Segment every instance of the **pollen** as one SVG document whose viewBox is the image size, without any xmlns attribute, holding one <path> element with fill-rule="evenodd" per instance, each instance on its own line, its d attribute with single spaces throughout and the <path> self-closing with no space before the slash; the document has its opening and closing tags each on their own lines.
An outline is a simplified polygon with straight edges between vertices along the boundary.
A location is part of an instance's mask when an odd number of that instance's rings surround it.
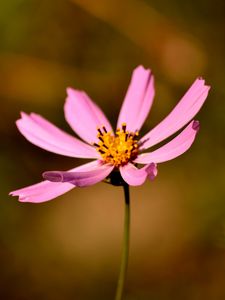
<svg viewBox="0 0 225 300">
<path fill-rule="evenodd" d="M 137 157 L 138 153 L 138 149 L 139 147 L 137 138 L 139 134 L 138 131 L 132 132 L 126 131 L 126 124 L 123 122 L 121 130 L 119 127 L 116 131 L 115 136 L 111 132 L 107 132 L 105 126 L 100 127 L 102 128 L 97 128 L 98 133 L 97 135 L 99 142 L 94 144 L 97 150 L 101 155 L 104 162 L 114 165 L 116 167 L 122 166 L 133 160 Z"/>
</svg>

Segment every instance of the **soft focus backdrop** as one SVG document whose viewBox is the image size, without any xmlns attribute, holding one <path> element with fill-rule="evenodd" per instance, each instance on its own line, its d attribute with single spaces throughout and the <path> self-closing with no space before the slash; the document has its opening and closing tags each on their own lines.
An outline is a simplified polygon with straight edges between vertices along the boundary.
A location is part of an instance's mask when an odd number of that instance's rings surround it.
<svg viewBox="0 0 225 300">
<path fill-rule="evenodd" d="M 39 113 L 68 132 L 72 132 L 64 120 L 63 109 L 66 87 L 71 86 L 85 90 L 104 110 L 114 125 L 133 70 L 139 63 L 152 69 L 156 79 L 156 96 L 152 111 L 143 129 L 144 133 L 159 122 L 175 105 L 197 76 L 203 76 L 212 87 L 209 97 L 197 118 L 201 121 L 201 130 L 195 143 L 187 153 L 175 160 L 159 166 L 159 175 L 153 183 L 147 182 L 141 187 L 131 188 L 132 222 L 130 259 L 124 300 L 219 300 L 225 299 L 225 151 L 225 58 L 225 2 L 221 0 L 164 1 L 160 0 L 103 0 L 99 1 L 85 0 L 10 0 L 0 2 L 0 132 L 1 136 L 0 159 L 1 164 L 0 185 L 0 298 L 16 300 L 62 300 L 113 299 L 119 269 L 124 207 L 122 189 L 101 183 L 89 188 L 77 189 L 52 201 L 38 205 L 20 203 L 14 198 L 8 196 L 9 191 L 40 181 L 44 170 L 68 169 L 84 162 L 52 154 L 40 149 L 26 141 L 16 128 L 15 123 L 21 110 Z"/>
</svg>

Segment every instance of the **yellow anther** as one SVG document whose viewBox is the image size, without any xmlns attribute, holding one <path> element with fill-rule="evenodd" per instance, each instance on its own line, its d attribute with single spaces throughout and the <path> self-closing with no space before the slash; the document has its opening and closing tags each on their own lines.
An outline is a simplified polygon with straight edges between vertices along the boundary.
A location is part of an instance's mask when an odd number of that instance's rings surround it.
<svg viewBox="0 0 225 300">
<path fill-rule="evenodd" d="M 103 125 L 101 128 L 97 128 L 97 135 L 99 142 L 94 144 L 97 150 L 101 155 L 104 162 L 114 165 L 116 167 L 127 164 L 128 162 L 133 160 L 137 157 L 138 153 L 138 143 L 137 138 L 138 134 L 137 130 L 135 133 L 126 131 L 126 123 L 122 123 L 122 131 L 119 127 L 116 131 L 115 137 L 111 132 L 107 132 L 106 128 Z"/>
</svg>

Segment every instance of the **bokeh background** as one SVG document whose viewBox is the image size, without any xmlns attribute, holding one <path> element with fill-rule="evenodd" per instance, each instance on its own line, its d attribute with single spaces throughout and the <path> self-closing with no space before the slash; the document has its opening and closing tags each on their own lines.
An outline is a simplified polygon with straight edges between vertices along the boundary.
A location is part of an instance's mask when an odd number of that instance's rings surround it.
<svg viewBox="0 0 225 300">
<path fill-rule="evenodd" d="M 1 164 L 0 185 L 0 298 L 17 300 L 40 299 L 44 300 L 73 299 L 79 300 L 98 299 L 113 299 L 119 267 L 123 225 L 123 194 L 121 188 L 101 183 L 89 188 L 77 189 L 52 201 L 38 205 L 20 203 L 14 198 L 8 196 L 9 191 L 40 181 L 44 170 L 67 169 L 82 164 L 81 160 L 51 154 L 27 142 L 17 130 L 15 124 L 21 110 L 41 114 L 63 129 L 72 133 L 63 116 L 63 108 L 66 87 L 71 86 L 85 90 L 104 110 L 114 125 L 133 70 L 139 63 L 152 69 L 156 78 L 156 97 L 150 116 L 144 126 L 143 133 L 153 127 L 172 109 L 197 76 L 203 76 L 212 87 L 209 97 L 198 116 L 201 123 L 201 131 L 191 150 L 177 159 L 159 166 L 159 175 L 153 183 L 147 182 L 141 187 L 131 188 L 131 201 L 132 211 L 130 259 L 124 299 L 129 300 L 216 300 L 225 299 L 225 155 L 225 71 L 225 2 L 221 0 L 164 1 L 160 0 L 103 0 L 99 1 L 85 0 L 11 0 L 0 2 L 0 93 L 1 105 L 0 132 L 1 136 L 0 159 Z"/>
</svg>

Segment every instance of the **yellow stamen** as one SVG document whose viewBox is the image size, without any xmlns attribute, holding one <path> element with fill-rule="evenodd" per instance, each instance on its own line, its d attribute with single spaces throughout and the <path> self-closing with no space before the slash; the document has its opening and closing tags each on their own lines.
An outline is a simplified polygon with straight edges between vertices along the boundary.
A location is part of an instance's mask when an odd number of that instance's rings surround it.
<svg viewBox="0 0 225 300">
<path fill-rule="evenodd" d="M 122 130 L 118 128 L 114 137 L 111 132 L 107 132 L 106 128 L 103 125 L 102 128 L 97 128 L 98 133 L 97 135 L 99 142 L 94 144 L 97 150 L 101 155 L 105 163 L 108 163 L 113 165 L 116 167 L 122 166 L 133 160 L 137 157 L 138 153 L 138 143 L 137 139 L 139 132 L 130 132 L 126 131 L 126 125 L 124 122 L 122 125 Z"/>
</svg>

